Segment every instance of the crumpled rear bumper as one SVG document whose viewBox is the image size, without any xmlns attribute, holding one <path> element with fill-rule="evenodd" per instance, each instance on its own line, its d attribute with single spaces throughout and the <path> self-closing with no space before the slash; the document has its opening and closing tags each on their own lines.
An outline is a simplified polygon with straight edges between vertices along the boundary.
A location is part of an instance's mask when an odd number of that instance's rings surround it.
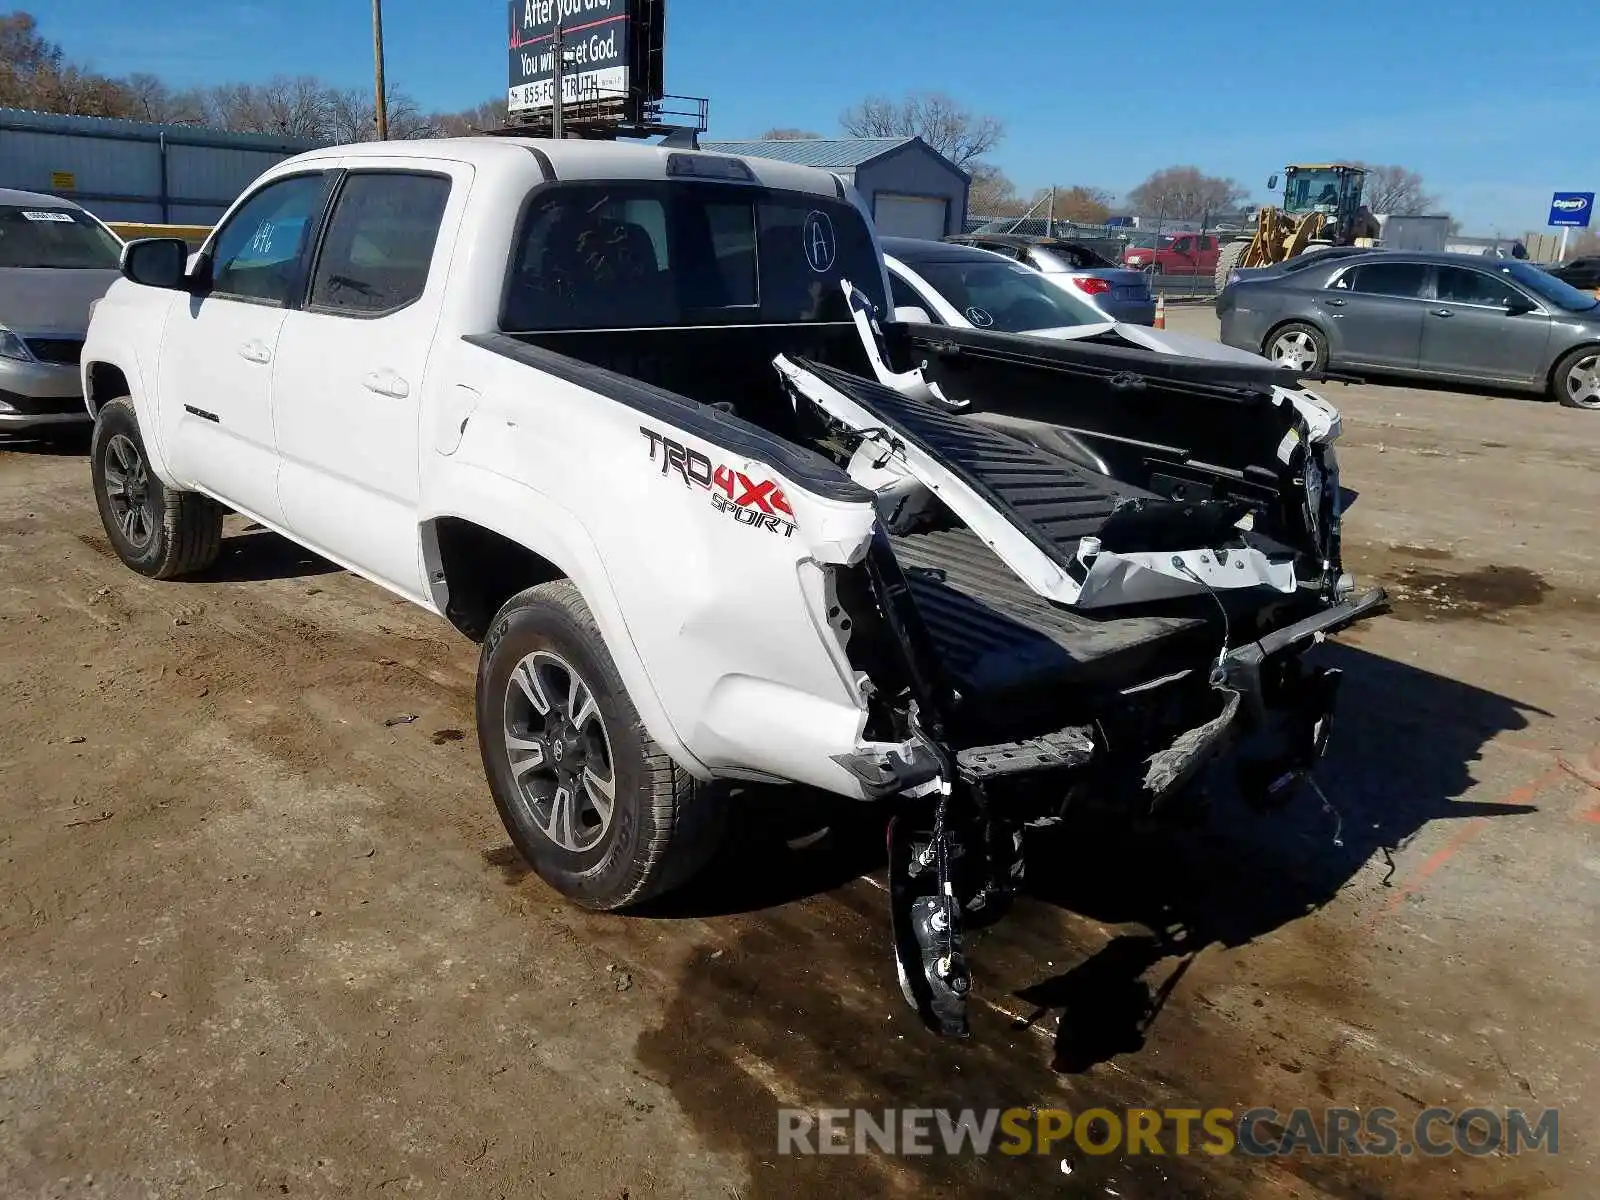
<svg viewBox="0 0 1600 1200">
<path fill-rule="evenodd" d="M 1381 587 L 1374 588 L 1231 651 L 1223 658 L 1222 667 L 1227 686 L 1241 693 L 1246 710 L 1258 718 L 1265 715 L 1267 705 L 1263 683 L 1263 668 L 1286 654 L 1298 652 L 1329 634 L 1346 628 L 1357 621 L 1377 614 L 1387 605 L 1387 595 Z"/>
</svg>

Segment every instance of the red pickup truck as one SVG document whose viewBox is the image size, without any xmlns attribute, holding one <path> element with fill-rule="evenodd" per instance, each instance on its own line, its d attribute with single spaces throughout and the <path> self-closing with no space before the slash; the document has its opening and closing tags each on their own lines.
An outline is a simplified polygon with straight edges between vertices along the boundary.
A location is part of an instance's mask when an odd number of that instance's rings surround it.
<svg viewBox="0 0 1600 1200">
<path fill-rule="evenodd" d="M 1196 234 L 1180 234 L 1161 237 L 1156 247 L 1130 245 L 1123 253 L 1123 264 L 1128 267 L 1146 270 L 1156 274 L 1192 275 L 1197 274 L 1207 275 L 1215 273 L 1218 256 L 1218 242 L 1215 236 Z"/>
</svg>

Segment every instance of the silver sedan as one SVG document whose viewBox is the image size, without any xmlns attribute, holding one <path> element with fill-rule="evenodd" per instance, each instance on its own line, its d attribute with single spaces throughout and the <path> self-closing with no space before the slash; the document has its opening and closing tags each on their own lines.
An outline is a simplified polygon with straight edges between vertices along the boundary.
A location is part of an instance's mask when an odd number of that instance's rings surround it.
<svg viewBox="0 0 1600 1200">
<path fill-rule="evenodd" d="M 1229 285 L 1216 301 L 1224 344 L 1259 352 L 1295 372 L 1317 374 L 1330 370 L 1394 374 L 1547 393 L 1569 407 L 1600 410 L 1600 301 L 1526 262 L 1447 254 L 1415 254 L 1382 250 L 1336 258 L 1324 265 L 1258 278 L 1245 277 Z"/>
</svg>

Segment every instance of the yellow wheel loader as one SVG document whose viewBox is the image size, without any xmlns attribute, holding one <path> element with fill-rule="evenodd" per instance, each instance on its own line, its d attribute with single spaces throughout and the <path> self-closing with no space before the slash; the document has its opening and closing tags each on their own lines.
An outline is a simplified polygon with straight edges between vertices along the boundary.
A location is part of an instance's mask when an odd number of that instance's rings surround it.
<svg viewBox="0 0 1600 1200">
<path fill-rule="evenodd" d="M 1362 202 L 1365 168 L 1342 164 L 1288 165 L 1284 172 L 1284 194 L 1282 206 L 1263 205 L 1258 212 L 1253 236 L 1243 236 L 1220 247 L 1216 272 L 1216 289 L 1221 292 L 1235 268 L 1265 267 L 1303 254 L 1312 247 L 1370 244 L 1380 236 L 1380 227 Z M 1276 190 L 1278 176 L 1269 178 L 1268 190 Z"/>
</svg>

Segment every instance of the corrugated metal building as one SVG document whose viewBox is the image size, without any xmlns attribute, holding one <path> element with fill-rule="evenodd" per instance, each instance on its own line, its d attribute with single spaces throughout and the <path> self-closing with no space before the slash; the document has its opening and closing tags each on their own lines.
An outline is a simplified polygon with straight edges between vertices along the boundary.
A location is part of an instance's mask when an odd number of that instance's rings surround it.
<svg viewBox="0 0 1600 1200">
<path fill-rule="evenodd" d="M 0 186 L 54 194 L 76 201 L 104 220 L 206 225 L 214 223 L 252 180 L 274 163 L 320 144 L 312 140 L 233 133 L 195 127 L 0 109 Z"/>
<path fill-rule="evenodd" d="M 767 140 L 701 142 L 704 150 L 742 156 L 764 157 L 826 169 L 851 181 L 867 202 L 880 234 L 934 239 L 964 231 L 971 180 L 968 175 L 918 137 Z"/>
</svg>

